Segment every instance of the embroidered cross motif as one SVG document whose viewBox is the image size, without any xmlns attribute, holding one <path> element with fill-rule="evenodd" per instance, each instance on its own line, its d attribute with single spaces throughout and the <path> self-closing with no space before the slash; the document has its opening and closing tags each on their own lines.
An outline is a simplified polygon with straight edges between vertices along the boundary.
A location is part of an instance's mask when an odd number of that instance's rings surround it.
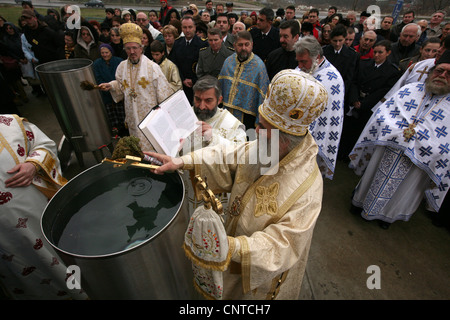
<svg viewBox="0 0 450 320">
<path fill-rule="evenodd" d="M 444 144 L 446 145 L 440 144 L 439 149 L 441 149 L 441 151 L 439 152 L 442 156 L 444 153 L 447 154 L 450 152 L 449 143 Z"/>
<path fill-rule="evenodd" d="M 409 127 L 409 123 L 405 120 L 407 119 L 402 119 L 401 121 L 397 121 L 396 124 L 397 125 L 399 129 L 401 129 L 405 127 Z"/>
<path fill-rule="evenodd" d="M 399 97 L 403 99 L 405 96 L 409 96 L 411 93 L 408 88 L 406 88 L 403 90 L 398 92 L 398 95 L 401 96 Z"/>
<path fill-rule="evenodd" d="M 328 76 L 328 80 L 330 80 L 330 81 L 334 79 L 337 79 L 338 78 L 336 74 L 335 73 L 330 71 L 330 73 L 329 71 L 326 75 Z"/>
<path fill-rule="evenodd" d="M 320 126 L 327 126 L 327 117 L 319 117 L 318 121 Z"/>
<path fill-rule="evenodd" d="M 128 85 L 127 80 L 123 80 L 123 83 L 122 84 L 125 89 L 129 88 L 129 83 Z"/>
<path fill-rule="evenodd" d="M 442 135 L 443 137 L 447 136 L 448 133 L 446 131 L 447 127 L 445 126 L 440 127 L 442 128 L 437 127 L 435 130 L 437 137 L 438 138 L 440 138 Z"/>
<path fill-rule="evenodd" d="M 330 118 L 331 122 L 331 126 L 338 126 L 340 122 L 340 118 L 338 117 L 333 116 Z"/>
<path fill-rule="evenodd" d="M 430 146 L 426 147 L 428 148 L 423 147 L 419 148 L 421 158 L 422 157 L 424 157 L 432 155 L 432 151 L 431 153 L 432 147 Z"/>
<path fill-rule="evenodd" d="M 436 168 L 443 168 L 447 167 L 447 164 L 449 160 L 447 159 L 443 160 L 441 159 L 437 161 L 437 165 Z"/>
<path fill-rule="evenodd" d="M 340 100 L 334 100 L 332 103 L 332 110 L 339 110 L 340 108 Z"/>
<path fill-rule="evenodd" d="M 377 122 L 378 125 L 381 125 L 381 123 L 385 122 L 385 119 L 383 115 L 382 116 L 378 118 L 376 122 Z"/>
<path fill-rule="evenodd" d="M 418 79 L 417 81 L 420 81 L 421 79 L 424 75 L 428 75 L 428 70 L 427 72 L 428 66 L 427 66 L 423 69 L 425 70 L 417 70 L 416 72 L 421 74 Z"/>
<path fill-rule="evenodd" d="M 338 140 L 339 136 L 339 132 L 335 131 L 331 131 L 329 134 L 329 140 L 336 141 Z"/>
<path fill-rule="evenodd" d="M 417 139 L 420 141 L 424 140 L 422 139 L 428 140 L 430 138 L 429 134 L 429 130 L 425 129 L 423 130 L 419 130 L 417 133 Z"/>
<path fill-rule="evenodd" d="M 141 87 L 145 89 L 148 84 L 149 84 L 151 83 L 144 78 L 146 77 L 141 77 L 141 78 L 138 82 L 138 83 Z"/>
<path fill-rule="evenodd" d="M 338 84 L 339 85 L 335 85 L 331 86 L 332 95 L 339 94 L 340 92 L 340 85 Z"/>
<path fill-rule="evenodd" d="M 396 106 L 395 109 L 390 112 L 390 114 L 392 118 L 396 118 L 400 113 L 400 112 Z"/>
<path fill-rule="evenodd" d="M 329 144 L 327 151 L 327 153 L 330 153 L 335 154 L 336 152 L 336 146 L 330 146 Z M 330 159 L 333 160 L 335 159 Z"/>
<path fill-rule="evenodd" d="M 394 103 L 394 99 L 392 98 L 384 104 L 387 106 L 385 107 L 390 108 Z"/>
<path fill-rule="evenodd" d="M 387 135 L 385 134 L 389 134 L 393 131 L 389 128 L 389 125 L 386 125 L 381 131 L 383 136 Z"/>
<path fill-rule="evenodd" d="M 431 115 L 432 119 L 432 121 L 441 120 L 445 119 L 444 118 L 443 111 L 444 110 L 440 109 L 437 111 L 432 111 L 430 115 Z"/>
<path fill-rule="evenodd" d="M 418 104 L 415 103 L 415 99 L 413 99 L 410 101 L 405 103 L 404 106 L 406 107 L 407 111 L 409 111 L 413 108 L 416 109 L 418 105 Z"/>
<path fill-rule="evenodd" d="M 264 214 L 268 214 L 272 216 L 277 215 L 278 207 L 276 199 L 279 189 L 279 183 L 274 183 L 268 187 L 258 186 L 255 191 L 257 203 L 256 203 L 254 215 L 257 217 L 261 216 Z"/>
</svg>

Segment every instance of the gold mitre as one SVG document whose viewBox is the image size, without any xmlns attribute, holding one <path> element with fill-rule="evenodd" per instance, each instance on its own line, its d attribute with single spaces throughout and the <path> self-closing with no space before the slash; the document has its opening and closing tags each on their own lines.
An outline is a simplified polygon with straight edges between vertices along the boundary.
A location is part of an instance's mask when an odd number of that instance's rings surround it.
<svg viewBox="0 0 450 320">
<path fill-rule="evenodd" d="M 143 32 L 141 28 L 141 27 L 134 23 L 125 23 L 120 26 L 119 31 L 120 36 L 123 40 L 123 44 L 130 42 L 134 42 L 140 44 L 142 44 L 141 40 Z"/>
<path fill-rule="evenodd" d="M 291 70 L 283 70 L 276 74 L 270 84 L 264 102 L 259 107 L 259 114 L 274 127 L 286 133 L 298 136 L 304 136 L 308 131 L 309 125 L 322 113 L 326 106 L 328 101 L 328 93 L 324 86 L 310 75 L 301 71 Z"/>
</svg>

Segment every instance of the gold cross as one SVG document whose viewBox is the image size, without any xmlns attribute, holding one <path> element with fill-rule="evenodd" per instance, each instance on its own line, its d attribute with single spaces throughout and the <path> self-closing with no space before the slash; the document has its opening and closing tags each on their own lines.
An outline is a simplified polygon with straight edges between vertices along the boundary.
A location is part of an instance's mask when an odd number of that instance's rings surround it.
<svg viewBox="0 0 450 320">
<path fill-rule="evenodd" d="M 138 82 L 139 85 L 143 87 L 141 88 L 144 88 L 145 90 L 146 87 L 150 82 L 145 79 L 145 77 L 141 77 L 141 78 Z"/>
<path fill-rule="evenodd" d="M 428 70 L 427 72 L 428 66 L 427 66 L 423 69 L 425 70 L 420 70 L 416 71 L 416 72 L 421 74 L 419 78 L 418 77 L 418 81 L 420 81 L 423 75 L 424 76 L 426 74 L 428 74 Z"/>
<path fill-rule="evenodd" d="M 128 82 L 127 84 L 127 80 L 123 80 L 123 86 L 125 89 L 129 87 Z"/>
</svg>

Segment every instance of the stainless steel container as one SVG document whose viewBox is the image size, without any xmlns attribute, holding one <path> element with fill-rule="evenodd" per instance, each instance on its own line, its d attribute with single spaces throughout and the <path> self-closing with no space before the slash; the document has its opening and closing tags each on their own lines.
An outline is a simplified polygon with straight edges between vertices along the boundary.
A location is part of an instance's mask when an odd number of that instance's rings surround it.
<svg viewBox="0 0 450 320">
<path fill-rule="evenodd" d="M 155 175 L 148 170 L 140 168 L 117 169 L 105 164 L 98 164 L 75 177 L 56 193 L 46 207 L 41 219 L 43 233 L 48 242 L 55 248 L 61 259 L 67 266 L 75 265 L 79 268 L 81 276 L 81 286 L 92 299 L 195 299 L 195 294 L 192 283 L 193 278 L 191 264 L 185 255 L 182 246 L 188 221 L 184 182 L 178 173 Z"/>
<path fill-rule="evenodd" d="M 96 82 L 92 67 L 92 61 L 88 59 L 64 59 L 45 63 L 37 66 L 36 69 L 63 132 L 65 136 L 69 141 L 76 153 L 80 154 L 83 152 L 94 152 L 100 147 L 110 144 L 112 140 L 111 128 L 107 118 L 106 112 L 99 90 L 83 90 L 80 86 L 81 82 L 86 80 L 95 84 Z"/>
</svg>

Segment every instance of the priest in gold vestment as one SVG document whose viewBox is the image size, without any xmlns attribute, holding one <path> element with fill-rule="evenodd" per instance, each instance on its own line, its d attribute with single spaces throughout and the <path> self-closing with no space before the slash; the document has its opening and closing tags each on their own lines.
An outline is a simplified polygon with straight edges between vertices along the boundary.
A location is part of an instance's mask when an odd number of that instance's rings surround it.
<svg viewBox="0 0 450 320">
<path fill-rule="evenodd" d="M 165 164 L 153 172 L 158 173 L 179 169 L 193 170 L 202 177 L 206 177 L 208 186 L 214 193 L 227 192 L 231 193 L 229 206 L 224 217 L 228 244 L 228 256 L 223 267 L 223 299 L 298 299 L 308 257 L 314 227 L 321 209 L 323 182 L 316 160 L 318 147 L 308 130 L 309 124 L 320 115 L 327 103 L 328 95 L 323 85 L 306 73 L 283 70 L 273 78 L 265 100 L 259 108 L 259 123 L 257 129 L 257 140 L 240 144 L 231 148 L 223 145 L 204 148 L 178 158 L 174 158 L 149 152 Z M 263 161 L 263 154 L 270 154 L 271 161 Z M 255 155 L 259 156 L 260 161 L 254 161 Z"/>
<path fill-rule="evenodd" d="M 120 102 L 123 98 L 125 109 L 125 119 L 130 135 L 140 138 L 141 149 L 146 150 L 153 149 L 150 143 L 138 127 L 139 123 L 143 120 L 150 110 L 175 92 L 172 88 L 158 65 L 146 57 L 143 53 L 141 40 L 142 34 L 142 29 L 134 23 L 126 23 L 121 25 L 119 30 L 128 59 L 121 62 L 117 68 L 116 73 L 116 79 L 108 83 L 99 84 L 100 89 L 106 91 L 110 91 L 115 102 Z"/>
</svg>

